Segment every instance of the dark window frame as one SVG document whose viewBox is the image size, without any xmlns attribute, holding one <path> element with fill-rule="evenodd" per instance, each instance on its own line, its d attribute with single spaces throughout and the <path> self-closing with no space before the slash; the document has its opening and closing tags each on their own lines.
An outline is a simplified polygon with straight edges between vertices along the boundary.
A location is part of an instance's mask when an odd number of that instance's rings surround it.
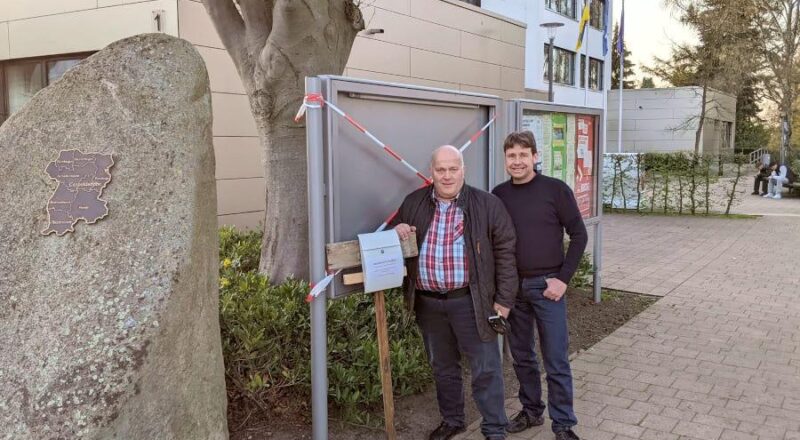
<svg viewBox="0 0 800 440">
<path fill-rule="evenodd" d="M 49 86 L 50 82 L 48 76 L 48 63 L 61 61 L 78 59 L 83 60 L 90 56 L 96 52 L 79 52 L 75 53 L 13 59 L 0 61 L 0 126 L 11 116 L 10 111 L 9 92 L 8 88 L 7 71 L 8 67 L 12 65 L 29 64 L 39 64 L 41 67 L 41 72 L 43 88 Z"/>
<path fill-rule="evenodd" d="M 608 6 L 606 0 L 592 0 L 590 7 L 590 15 L 589 26 L 593 28 L 601 31 L 605 30 L 605 26 L 608 26 L 605 22 L 605 8 Z M 603 5 L 599 9 L 599 14 L 594 13 L 595 9 L 595 5 Z"/>
<path fill-rule="evenodd" d="M 581 53 L 580 66 L 580 88 L 585 88 L 587 87 L 591 90 L 600 91 L 604 90 L 604 81 L 603 77 L 604 69 L 604 61 L 590 56 L 589 59 L 589 77 L 588 82 L 586 76 L 586 55 Z M 597 70 L 597 82 L 596 86 L 592 86 L 592 73 L 593 65 Z"/>
<path fill-rule="evenodd" d="M 558 81 L 558 72 L 554 65 L 553 72 L 554 76 L 553 83 L 561 85 L 574 87 L 576 83 L 575 67 L 576 63 L 576 53 L 567 49 L 564 49 L 554 45 L 553 49 L 556 55 L 560 54 L 566 54 L 570 60 L 570 65 L 567 71 L 569 76 L 569 82 Z M 544 59 L 543 68 L 544 66 L 543 77 L 545 84 L 549 82 L 547 69 L 550 55 L 550 47 L 549 43 L 544 43 Z"/>
<path fill-rule="evenodd" d="M 588 86 L 591 90 L 595 90 L 600 91 L 604 90 L 604 80 L 603 76 L 604 70 L 604 61 L 596 58 L 590 57 L 589 60 L 589 77 L 587 81 Z M 596 79 L 597 83 L 594 87 L 592 83 L 592 78 L 593 64 L 596 68 Z"/>
<path fill-rule="evenodd" d="M 557 9 L 557 6 L 551 6 L 553 2 L 557 2 L 559 0 L 545 0 L 545 9 L 552 12 L 563 16 L 573 20 L 578 20 L 579 13 L 578 12 L 577 0 L 568 0 L 571 4 L 572 10 L 572 14 L 566 13 Z"/>
</svg>

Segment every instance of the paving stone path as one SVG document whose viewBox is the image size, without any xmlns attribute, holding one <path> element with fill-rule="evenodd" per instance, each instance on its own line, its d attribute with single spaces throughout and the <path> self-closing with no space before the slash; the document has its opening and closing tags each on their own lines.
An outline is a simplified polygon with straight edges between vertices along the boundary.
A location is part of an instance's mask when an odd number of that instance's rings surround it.
<svg viewBox="0 0 800 440">
<path fill-rule="evenodd" d="M 800 198 L 785 198 L 779 201 L 747 196 L 737 212 L 764 215 L 756 219 L 737 219 L 612 215 L 604 217 L 604 286 L 663 296 L 663 298 L 590 349 L 576 355 L 572 360 L 579 425 L 575 431 L 585 440 L 665 440 L 684 439 L 707 440 L 800 440 Z M 509 440 L 553 439 L 548 425 L 509 436 Z M 460 439 L 482 439 L 477 421 Z M 512 417 L 521 407 L 514 396 L 507 401 L 508 413 Z"/>
</svg>

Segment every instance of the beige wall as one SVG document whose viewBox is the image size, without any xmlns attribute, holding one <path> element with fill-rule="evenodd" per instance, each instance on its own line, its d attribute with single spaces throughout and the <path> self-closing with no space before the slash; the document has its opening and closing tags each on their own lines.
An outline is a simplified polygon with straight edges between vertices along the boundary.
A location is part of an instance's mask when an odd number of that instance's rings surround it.
<svg viewBox="0 0 800 440">
<path fill-rule="evenodd" d="M 213 127 L 220 224 L 231 224 L 241 227 L 258 227 L 263 218 L 265 206 L 265 183 L 259 141 L 247 98 L 231 58 L 225 50 L 200 0 L 0 0 L 0 60 L 95 51 L 116 40 L 132 35 L 154 31 L 152 10 L 165 10 L 165 32 L 192 42 L 206 62 L 210 77 L 214 115 Z M 384 34 L 357 37 L 345 73 L 349 76 L 517 97 L 526 95 L 523 83 L 525 25 L 455 0 L 372 0 L 364 3 L 363 11 L 367 28 L 384 28 Z"/>
<path fill-rule="evenodd" d="M 519 97 L 524 95 L 525 25 L 456 0 L 374 0 L 362 6 L 367 29 L 384 29 L 384 34 L 362 35 L 357 37 L 344 75 L 349 76 L 500 95 L 504 97 Z"/>
<path fill-rule="evenodd" d="M 0 0 L 0 60 L 95 51 L 118 39 L 141 33 L 151 32 L 155 30 L 152 10 L 164 10 L 164 32 L 174 35 L 178 34 L 177 0 L 126 1 L 120 0 Z"/>
<path fill-rule="evenodd" d="M 220 225 L 226 224 L 256 229 L 263 220 L 265 207 L 265 185 L 262 155 L 256 126 L 241 82 L 232 60 L 224 48 L 202 3 L 198 0 L 178 0 L 179 36 L 193 43 L 206 62 L 210 77 L 214 118 L 213 130 L 217 169 L 218 212 Z"/>
</svg>

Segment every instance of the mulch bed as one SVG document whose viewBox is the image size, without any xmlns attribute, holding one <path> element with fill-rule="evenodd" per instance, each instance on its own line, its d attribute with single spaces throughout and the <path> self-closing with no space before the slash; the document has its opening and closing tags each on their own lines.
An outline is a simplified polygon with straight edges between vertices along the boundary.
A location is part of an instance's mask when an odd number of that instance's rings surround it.
<svg viewBox="0 0 800 440">
<path fill-rule="evenodd" d="M 568 308 L 570 339 L 570 352 L 586 350 L 655 302 L 658 298 L 646 295 L 613 291 L 604 291 L 601 304 L 595 304 L 591 292 L 582 290 L 570 289 L 568 296 Z M 294 440 L 311 438 L 311 414 L 309 402 L 287 397 L 268 411 L 246 408 L 236 404 L 229 404 L 229 426 L 231 440 Z M 438 425 L 440 420 L 433 385 L 424 393 L 399 399 L 395 403 L 398 438 L 412 440 L 427 438 L 428 432 Z M 354 426 L 331 419 L 329 429 L 331 440 L 368 440 L 384 438 L 382 429 Z M 505 384 L 507 397 L 516 395 L 518 385 L 509 359 L 505 364 Z M 465 377 L 466 407 L 468 423 L 476 420 L 479 416 L 470 396 L 469 379 Z"/>
</svg>

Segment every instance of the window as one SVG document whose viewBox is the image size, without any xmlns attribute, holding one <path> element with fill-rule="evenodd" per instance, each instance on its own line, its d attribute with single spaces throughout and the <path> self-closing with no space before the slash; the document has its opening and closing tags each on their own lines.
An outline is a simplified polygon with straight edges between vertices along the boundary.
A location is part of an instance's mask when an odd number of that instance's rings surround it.
<svg viewBox="0 0 800 440">
<path fill-rule="evenodd" d="M 43 66 L 39 63 L 34 62 L 32 63 L 25 63 L 11 64 L 5 67 L 6 88 L 8 109 L 8 115 L 12 114 L 16 112 L 26 103 L 32 98 L 34 94 L 44 87 L 44 83 Z"/>
<path fill-rule="evenodd" d="M 590 58 L 589 65 L 589 88 L 593 90 L 603 90 L 603 61 L 594 58 Z M 586 83 L 585 78 L 586 74 L 585 55 L 581 55 L 580 64 L 580 87 L 582 88 L 586 87 Z"/>
<path fill-rule="evenodd" d="M 553 82 L 566 85 L 575 85 L 574 71 L 575 65 L 575 53 L 554 46 Z M 548 70 L 550 50 L 549 44 L 544 44 L 544 70 L 543 77 L 545 82 L 549 82 L 548 74 Z"/>
<path fill-rule="evenodd" d="M 576 19 L 576 0 L 545 0 L 545 4 L 546 8 L 550 10 L 574 19 Z"/>
<path fill-rule="evenodd" d="M 605 14 L 606 2 L 603 0 L 592 0 L 590 7 L 590 17 L 589 24 L 590 26 L 600 30 L 604 30 L 605 26 L 604 20 L 605 18 Z"/>
<path fill-rule="evenodd" d="M 585 75 L 586 67 L 586 56 L 581 54 L 580 59 L 579 73 L 580 79 L 580 88 L 585 88 L 585 82 L 586 73 Z"/>
<path fill-rule="evenodd" d="M 599 59 L 590 58 L 589 65 L 589 88 L 595 90 L 603 90 L 604 87 L 603 82 L 603 61 L 597 60 Z"/>
<path fill-rule="evenodd" d="M 59 79 L 70 68 L 77 64 L 88 55 L 79 55 L 68 57 L 54 57 L 4 62 L 0 64 L 0 124 L 6 120 L 10 115 L 16 112 L 24 106 L 38 91 Z"/>
</svg>

